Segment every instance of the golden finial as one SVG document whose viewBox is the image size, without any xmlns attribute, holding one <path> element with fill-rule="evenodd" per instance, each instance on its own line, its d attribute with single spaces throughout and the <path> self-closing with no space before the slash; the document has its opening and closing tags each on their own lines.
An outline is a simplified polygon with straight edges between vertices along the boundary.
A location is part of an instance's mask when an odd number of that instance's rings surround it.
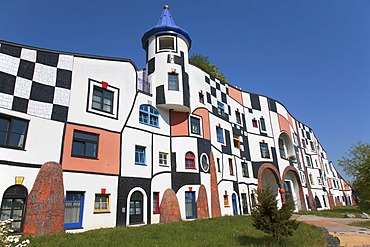
<svg viewBox="0 0 370 247">
<path fill-rule="evenodd" d="M 163 9 L 169 9 L 169 6 L 168 5 L 164 5 Z"/>
</svg>

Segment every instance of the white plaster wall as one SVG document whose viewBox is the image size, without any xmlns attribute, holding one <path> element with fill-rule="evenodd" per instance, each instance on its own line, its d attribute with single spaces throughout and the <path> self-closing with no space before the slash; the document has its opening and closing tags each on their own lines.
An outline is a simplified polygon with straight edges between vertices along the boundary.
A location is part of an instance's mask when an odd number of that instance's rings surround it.
<svg viewBox="0 0 370 247">
<path fill-rule="evenodd" d="M 285 107 L 278 102 L 276 102 L 277 112 L 277 113 L 281 115 L 287 119 L 288 119 L 288 113 Z"/>
<path fill-rule="evenodd" d="M 165 136 L 155 135 L 154 134 L 153 145 L 153 174 L 156 174 L 162 172 L 170 172 L 171 170 L 171 161 L 170 138 Z M 159 162 L 159 152 L 168 153 L 167 166 L 161 165 L 160 166 Z"/>
<path fill-rule="evenodd" d="M 21 113 L 0 108 L 0 113 L 21 118 L 29 121 L 24 150 L 13 149 L 0 147 L 0 159 L 9 161 L 26 163 L 37 164 L 41 165 L 49 161 L 59 162 L 61 151 L 64 124 L 60 122 L 44 119 Z"/>
<path fill-rule="evenodd" d="M 152 154 L 152 134 L 150 133 L 135 129 L 127 128 L 123 131 L 122 137 L 121 174 L 123 177 L 127 176 L 132 177 L 151 178 Z M 145 152 L 146 165 L 135 165 L 135 145 L 146 147 Z"/>
<path fill-rule="evenodd" d="M 64 188 L 65 191 L 81 191 L 85 192 L 82 225 L 83 229 L 73 230 L 69 230 L 66 232 L 78 232 L 101 228 L 110 227 L 115 227 L 116 223 L 116 219 L 117 211 L 116 207 L 117 205 L 117 191 L 118 177 L 114 176 L 110 176 L 91 174 L 63 172 Z M 106 194 L 110 194 L 110 213 L 94 213 L 94 206 L 95 194 L 101 194 L 101 188 L 106 188 Z"/>
<path fill-rule="evenodd" d="M 274 140 L 271 138 L 263 136 L 252 135 L 248 135 L 249 139 L 249 145 L 251 157 L 251 160 L 254 161 L 272 162 L 273 161 L 272 156 L 271 147 L 274 147 Z M 263 139 L 268 145 L 270 156 L 270 158 L 263 158 L 261 157 L 260 142 L 262 142 Z"/>
<path fill-rule="evenodd" d="M 181 172 L 198 173 L 200 169 L 199 159 L 197 158 L 198 156 L 197 140 L 196 138 L 188 137 L 173 137 L 172 140 L 172 152 L 176 152 L 176 170 L 177 172 Z M 186 169 L 185 166 L 185 154 L 189 151 L 190 151 L 194 153 L 195 157 L 195 165 L 196 169 Z"/>
<path fill-rule="evenodd" d="M 251 108 L 252 108 L 251 103 L 250 94 L 246 92 L 242 92 L 242 98 L 244 106 L 244 107 Z"/>
<path fill-rule="evenodd" d="M 79 57 L 75 56 L 72 78 L 71 93 L 70 106 L 68 114 L 68 121 L 76 123 L 82 123 L 86 125 L 94 126 L 104 128 L 115 131 L 120 131 L 128 115 L 131 108 L 136 91 L 136 81 L 137 75 L 135 67 L 131 63 L 123 61 L 116 61 Z M 119 95 L 118 116 L 118 120 L 95 114 L 86 111 L 87 107 L 89 82 L 88 81 L 89 78 L 99 81 L 103 81 L 108 82 L 109 86 L 113 86 L 120 89 Z"/>
</svg>

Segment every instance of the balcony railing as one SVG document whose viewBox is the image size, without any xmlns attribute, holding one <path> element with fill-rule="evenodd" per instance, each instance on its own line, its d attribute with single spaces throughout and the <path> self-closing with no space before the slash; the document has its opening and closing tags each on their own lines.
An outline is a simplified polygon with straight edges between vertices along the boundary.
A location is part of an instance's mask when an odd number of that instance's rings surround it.
<svg viewBox="0 0 370 247">
<path fill-rule="evenodd" d="M 138 79 L 138 90 L 148 94 L 151 94 L 151 86 L 150 82 L 147 81 L 143 79 L 139 78 Z"/>
</svg>

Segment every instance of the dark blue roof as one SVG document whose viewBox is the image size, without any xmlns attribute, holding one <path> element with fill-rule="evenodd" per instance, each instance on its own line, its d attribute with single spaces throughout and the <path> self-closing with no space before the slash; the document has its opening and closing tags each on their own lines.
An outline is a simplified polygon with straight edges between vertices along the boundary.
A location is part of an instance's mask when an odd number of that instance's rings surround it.
<svg viewBox="0 0 370 247">
<path fill-rule="evenodd" d="M 150 36 L 164 34 L 176 34 L 183 37 L 188 43 L 189 45 L 189 49 L 190 49 L 192 41 L 188 32 L 184 29 L 176 25 L 167 5 L 165 5 L 163 11 L 157 24 L 157 25 L 146 31 L 141 39 L 143 48 L 145 49 L 145 45 Z"/>
</svg>

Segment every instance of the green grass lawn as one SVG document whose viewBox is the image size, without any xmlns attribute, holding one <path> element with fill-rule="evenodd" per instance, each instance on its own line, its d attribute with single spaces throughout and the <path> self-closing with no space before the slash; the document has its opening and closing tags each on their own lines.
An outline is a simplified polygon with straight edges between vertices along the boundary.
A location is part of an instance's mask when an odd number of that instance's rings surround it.
<svg viewBox="0 0 370 247">
<path fill-rule="evenodd" d="M 338 206 L 333 209 L 329 210 L 311 211 L 299 211 L 298 214 L 307 215 L 314 215 L 327 217 L 338 218 L 343 218 L 345 214 L 353 214 L 357 217 L 355 218 L 361 218 L 361 213 L 365 211 L 362 210 L 357 206 Z M 369 213 L 370 212 L 366 211 L 365 212 Z"/>
<path fill-rule="evenodd" d="M 370 230 L 370 221 L 365 221 L 361 222 L 354 222 L 349 225 L 351 225 L 365 228 L 369 228 Z"/>
<path fill-rule="evenodd" d="M 255 229 L 252 225 L 252 218 L 249 216 L 231 216 L 202 220 L 196 220 L 188 222 L 182 222 L 150 225 L 139 227 L 120 227 L 90 231 L 78 234 L 59 234 L 35 237 L 31 238 L 31 243 L 29 246 L 47 247 L 68 246 L 84 247 L 99 246 L 166 246 L 174 246 L 178 247 L 185 246 L 262 246 L 300 246 L 327 246 L 321 229 L 310 225 L 301 224 L 292 237 L 288 238 L 284 238 L 278 243 L 271 237 Z"/>
</svg>

